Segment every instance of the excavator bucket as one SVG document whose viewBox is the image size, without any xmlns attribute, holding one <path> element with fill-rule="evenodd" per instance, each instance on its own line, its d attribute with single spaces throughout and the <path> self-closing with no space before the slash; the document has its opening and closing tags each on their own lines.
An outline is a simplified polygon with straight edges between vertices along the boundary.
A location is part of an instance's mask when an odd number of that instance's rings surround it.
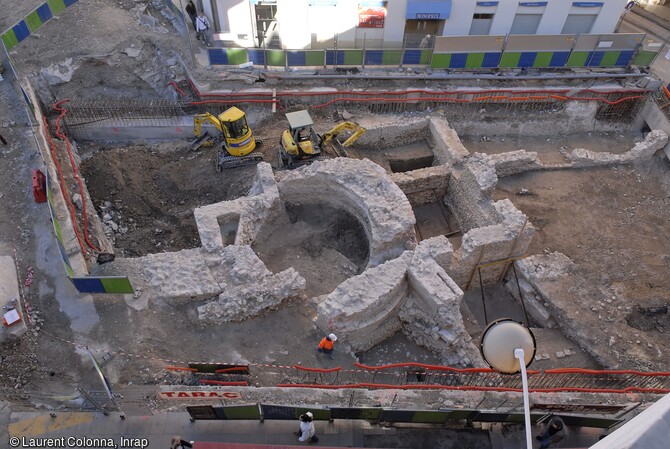
<svg viewBox="0 0 670 449">
<path fill-rule="evenodd" d="M 212 138 L 207 132 L 204 132 L 198 137 L 190 143 L 190 148 L 189 146 L 190 151 L 196 151 L 206 144 L 213 140 L 213 136 Z"/>
</svg>

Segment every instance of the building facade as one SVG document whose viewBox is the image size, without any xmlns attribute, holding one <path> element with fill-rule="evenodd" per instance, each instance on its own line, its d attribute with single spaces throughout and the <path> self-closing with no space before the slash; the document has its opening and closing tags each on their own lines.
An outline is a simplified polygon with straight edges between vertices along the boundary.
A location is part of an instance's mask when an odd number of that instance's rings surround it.
<svg viewBox="0 0 670 449">
<path fill-rule="evenodd" d="M 481 1 L 474 0 L 198 0 L 212 23 L 218 39 L 235 46 L 295 49 L 342 48 L 413 48 L 431 45 L 431 39 L 435 36 L 530 34 L 552 35 L 563 34 L 612 33 L 627 2 L 623 0 L 581 1 L 563 0 L 530 1 L 514 0 Z"/>
</svg>

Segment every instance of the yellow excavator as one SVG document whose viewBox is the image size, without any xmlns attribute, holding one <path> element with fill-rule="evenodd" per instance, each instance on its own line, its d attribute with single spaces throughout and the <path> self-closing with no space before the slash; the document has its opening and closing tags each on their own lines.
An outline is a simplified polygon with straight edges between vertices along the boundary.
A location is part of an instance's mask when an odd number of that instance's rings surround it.
<svg viewBox="0 0 670 449">
<path fill-rule="evenodd" d="M 203 146 L 210 146 L 221 140 L 222 144 L 217 153 L 216 168 L 220 170 L 256 164 L 263 160 L 262 154 L 253 152 L 261 142 L 256 140 L 247 122 L 246 115 L 243 111 L 235 107 L 231 107 L 217 117 L 209 113 L 198 114 L 194 116 L 194 134 L 196 138 L 189 147 L 193 152 Z M 214 137 L 202 129 L 204 124 L 209 122 L 220 132 L 219 136 Z"/>
<path fill-rule="evenodd" d="M 365 133 L 366 129 L 353 122 L 341 122 L 323 135 L 318 135 L 313 128 L 313 121 L 308 111 L 304 110 L 285 114 L 290 128 L 283 131 L 280 141 L 279 157 L 282 165 L 288 168 L 295 168 L 299 166 L 308 164 L 320 158 L 325 146 L 329 146 L 337 156 L 348 156 L 344 148 L 352 145 L 357 139 Z M 344 142 L 340 143 L 336 136 L 345 131 L 353 132 Z"/>
</svg>

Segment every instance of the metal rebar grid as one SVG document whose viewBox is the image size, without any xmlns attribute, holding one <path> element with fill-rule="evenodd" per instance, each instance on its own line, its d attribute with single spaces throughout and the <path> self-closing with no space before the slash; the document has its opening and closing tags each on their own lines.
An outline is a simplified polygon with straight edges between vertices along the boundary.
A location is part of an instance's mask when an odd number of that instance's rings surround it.
<svg viewBox="0 0 670 449">
<path fill-rule="evenodd" d="M 171 118 L 185 115 L 179 101 L 156 99 L 152 100 L 124 99 L 119 101 L 101 100 L 77 100 L 66 103 L 61 106 L 67 110 L 64 118 L 67 126 L 71 126 L 112 120 L 124 124 L 133 125 L 132 121 L 139 119 L 147 120 Z"/>
</svg>

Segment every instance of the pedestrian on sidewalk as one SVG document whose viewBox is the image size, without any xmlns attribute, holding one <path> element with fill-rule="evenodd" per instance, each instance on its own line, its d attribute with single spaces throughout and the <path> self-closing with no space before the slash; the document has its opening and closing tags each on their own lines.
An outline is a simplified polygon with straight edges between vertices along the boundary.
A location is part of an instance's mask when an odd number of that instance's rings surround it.
<svg viewBox="0 0 670 449">
<path fill-rule="evenodd" d="M 319 440 L 315 433 L 315 429 L 313 421 L 313 414 L 310 412 L 300 415 L 300 424 L 299 429 L 296 433 L 298 437 L 298 441 L 303 442 L 315 443 Z"/>
<path fill-rule="evenodd" d="M 332 333 L 322 339 L 319 344 L 317 348 L 318 352 L 328 355 L 329 359 L 334 359 L 333 355 L 334 347 L 334 343 L 337 339 L 335 334 Z"/>
<path fill-rule="evenodd" d="M 421 49 L 425 49 L 429 47 L 431 39 L 431 35 L 428 34 L 424 36 L 424 37 L 420 43 L 419 48 Z"/>
<path fill-rule="evenodd" d="M 196 25 L 197 37 L 199 40 L 201 36 L 204 42 L 209 48 L 210 44 L 208 32 L 210 26 L 208 20 L 203 11 L 200 11 L 198 16 L 196 19 Z"/>
<path fill-rule="evenodd" d="M 171 448 L 169 449 L 181 449 L 192 448 L 194 443 L 194 441 L 186 441 L 182 439 L 179 435 L 172 437 Z"/>
<path fill-rule="evenodd" d="M 542 434 L 535 437 L 541 443 L 540 449 L 544 449 L 548 448 L 551 444 L 559 442 L 563 437 L 563 423 L 558 419 L 553 419 L 549 424 Z"/>
<path fill-rule="evenodd" d="M 189 1 L 185 9 L 191 20 L 195 31 L 197 31 L 196 22 L 197 12 L 196 7 L 192 0 L 189 0 Z"/>
</svg>

